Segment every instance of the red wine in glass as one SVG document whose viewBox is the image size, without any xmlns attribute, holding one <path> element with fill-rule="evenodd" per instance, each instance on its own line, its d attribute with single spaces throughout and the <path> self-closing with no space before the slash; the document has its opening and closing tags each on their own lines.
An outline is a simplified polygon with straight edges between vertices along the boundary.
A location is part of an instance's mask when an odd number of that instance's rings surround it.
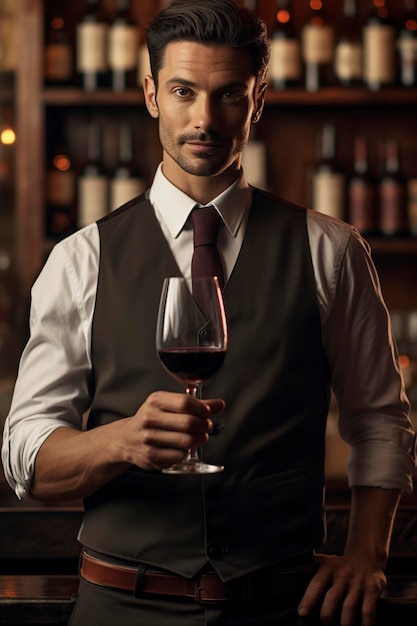
<svg viewBox="0 0 417 626">
<path fill-rule="evenodd" d="M 185 387 L 185 392 L 195 397 L 201 384 L 216 373 L 221 366 L 226 355 L 228 338 L 226 318 L 221 290 L 216 277 L 193 279 L 173 277 L 164 279 L 158 314 L 156 338 L 157 351 L 162 364 L 166 371 Z M 189 451 L 186 458 L 183 462 L 162 470 L 166 473 L 187 474 L 220 472 L 224 467 L 208 464 L 200 460 L 197 451 L 194 449 Z M 193 296 L 193 288 L 198 295 L 198 299 Z"/>
</svg>

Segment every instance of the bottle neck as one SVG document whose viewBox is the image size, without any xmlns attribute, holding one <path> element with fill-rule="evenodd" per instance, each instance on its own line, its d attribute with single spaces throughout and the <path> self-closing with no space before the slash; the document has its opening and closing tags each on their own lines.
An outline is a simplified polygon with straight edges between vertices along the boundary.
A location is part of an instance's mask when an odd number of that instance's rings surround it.
<svg viewBox="0 0 417 626">
<path fill-rule="evenodd" d="M 117 0 L 116 6 L 117 14 L 119 15 L 128 13 L 130 9 L 130 0 Z"/>
<path fill-rule="evenodd" d="M 344 0 L 343 3 L 343 11 L 344 17 L 349 18 L 355 18 L 357 14 L 357 11 L 356 0 Z"/>
<path fill-rule="evenodd" d="M 320 157 L 320 162 L 327 161 L 331 161 L 335 159 L 336 151 L 336 130 L 333 124 L 325 124 L 322 130 L 321 138 Z"/>
<path fill-rule="evenodd" d="M 360 175 L 366 175 L 368 172 L 368 155 L 367 142 L 364 137 L 357 137 L 355 141 L 354 166 L 354 170 L 355 174 Z"/>
<path fill-rule="evenodd" d="M 243 4 L 245 5 L 243 6 L 253 12 L 255 12 L 257 8 L 257 0 L 244 0 Z"/>
<path fill-rule="evenodd" d="M 398 176 L 400 171 L 399 154 L 399 147 L 397 141 L 393 140 L 388 140 L 385 145 L 385 173 L 394 176 Z"/>
<path fill-rule="evenodd" d="M 132 128 L 129 123 L 122 123 L 119 130 L 119 166 L 126 166 L 131 164 L 133 159 L 133 145 Z"/>
<path fill-rule="evenodd" d="M 91 166 L 93 164 L 98 166 L 100 164 L 102 155 L 101 129 L 99 124 L 96 122 L 92 122 L 88 128 L 88 137 L 87 154 L 88 162 Z"/>
</svg>

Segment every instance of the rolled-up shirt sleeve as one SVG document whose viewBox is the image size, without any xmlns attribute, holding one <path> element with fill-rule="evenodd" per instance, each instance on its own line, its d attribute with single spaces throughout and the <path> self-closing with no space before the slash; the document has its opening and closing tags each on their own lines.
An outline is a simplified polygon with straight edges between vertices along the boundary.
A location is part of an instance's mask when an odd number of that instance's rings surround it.
<svg viewBox="0 0 417 626">
<path fill-rule="evenodd" d="M 75 249 L 70 258 L 66 253 L 67 242 L 63 242 L 54 248 L 32 289 L 30 320 L 30 337 L 20 359 L 19 370 L 9 414 L 6 419 L 3 438 L 2 455 L 4 471 L 7 481 L 20 499 L 24 499 L 29 493 L 37 454 L 44 441 L 55 429 L 63 426 L 78 429 L 82 429 L 82 417 L 90 403 L 90 344 L 91 318 L 94 306 L 97 269 L 97 234 L 95 225 L 86 230 L 85 236 L 69 244 L 83 247 L 79 255 Z M 74 260 L 80 262 L 78 268 Z"/>
<path fill-rule="evenodd" d="M 324 225 L 319 217 L 311 215 L 309 224 L 313 258 L 322 318 L 323 340 L 332 375 L 332 385 L 339 409 L 339 429 L 341 436 L 350 446 L 347 474 L 350 486 L 362 485 L 413 491 L 412 478 L 415 466 L 415 435 L 409 417 L 409 406 L 399 366 L 397 349 L 392 333 L 390 320 L 368 245 L 354 228 L 347 225 L 329 221 Z"/>
</svg>

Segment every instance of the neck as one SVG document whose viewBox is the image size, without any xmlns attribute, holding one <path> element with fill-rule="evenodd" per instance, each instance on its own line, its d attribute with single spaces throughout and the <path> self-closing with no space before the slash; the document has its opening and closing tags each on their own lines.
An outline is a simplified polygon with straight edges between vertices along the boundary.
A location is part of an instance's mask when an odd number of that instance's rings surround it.
<svg viewBox="0 0 417 626">
<path fill-rule="evenodd" d="M 234 163 L 233 166 L 220 174 L 215 176 L 199 176 L 190 174 L 181 169 L 171 161 L 164 158 L 162 166 L 162 170 L 165 177 L 178 188 L 199 204 L 206 205 L 228 188 L 237 180 L 241 173 L 240 161 Z"/>
</svg>

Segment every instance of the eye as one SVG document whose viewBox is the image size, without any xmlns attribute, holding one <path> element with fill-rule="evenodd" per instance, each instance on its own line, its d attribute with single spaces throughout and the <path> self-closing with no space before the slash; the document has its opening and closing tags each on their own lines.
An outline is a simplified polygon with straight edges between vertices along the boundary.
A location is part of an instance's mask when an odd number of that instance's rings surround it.
<svg viewBox="0 0 417 626">
<path fill-rule="evenodd" d="M 245 94 L 238 90 L 232 89 L 228 89 L 222 93 L 222 99 L 232 103 L 239 102 L 244 99 L 245 95 Z"/>
<path fill-rule="evenodd" d="M 179 87 L 175 89 L 172 92 L 180 98 L 185 98 L 192 95 L 191 90 L 185 87 Z"/>
</svg>

